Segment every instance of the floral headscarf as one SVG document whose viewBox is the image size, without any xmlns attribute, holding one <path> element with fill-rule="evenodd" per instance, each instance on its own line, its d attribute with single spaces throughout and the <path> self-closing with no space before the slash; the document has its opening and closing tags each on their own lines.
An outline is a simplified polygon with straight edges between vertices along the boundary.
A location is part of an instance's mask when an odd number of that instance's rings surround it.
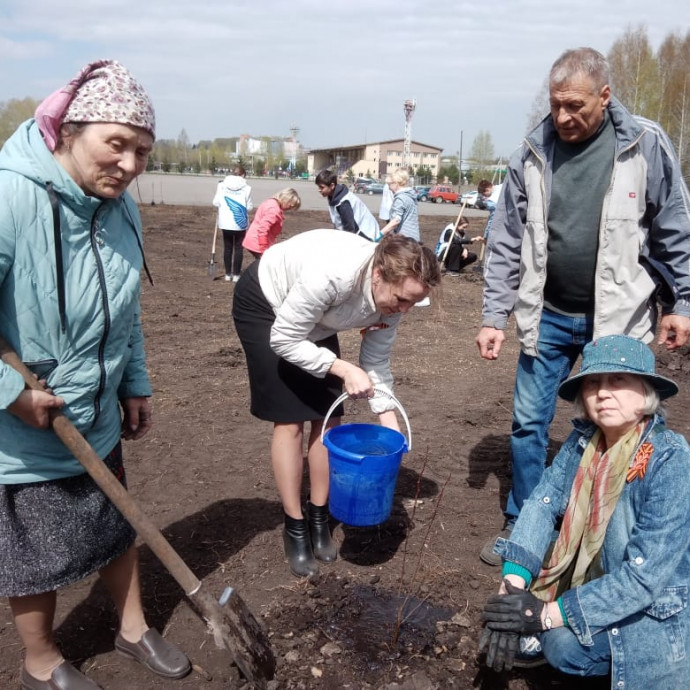
<svg viewBox="0 0 690 690">
<path fill-rule="evenodd" d="M 127 124 L 143 128 L 155 138 L 155 115 L 152 103 L 143 87 L 123 65 L 113 60 L 100 60 L 87 65 L 64 87 L 56 91 L 45 99 L 38 107 L 35 113 L 35 119 L 46 143 L 50 151 L 54 151 L 58 142 L 60 125 L 66 122 L 103 122 Z"/>
</svg>

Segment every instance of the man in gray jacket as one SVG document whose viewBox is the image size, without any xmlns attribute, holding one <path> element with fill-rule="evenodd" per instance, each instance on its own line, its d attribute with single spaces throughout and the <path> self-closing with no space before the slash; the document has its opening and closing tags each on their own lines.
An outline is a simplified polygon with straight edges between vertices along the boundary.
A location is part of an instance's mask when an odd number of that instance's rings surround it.
<svg viewBox="0 0 690 690">
<path fill-rule="evenodd" d="M 476 340 L 483 359 L 498 359 L 509 315 L 514 312 L 521 349 L 516 375 L 511 442 L 513 484 L 505 512 L 506 524 L 500 537 L 510 530 L 523 504 L 540 479 L 546 462 L 549 428 L 555 412 L 558 386 L 569 374 L 586 342 L 603 335 L 626 334 L 649 343 L 653 338 L 660 304 L 662 313 L 657 341 L 671 350 L 684 345 L 690 333 L 690 200 L 673 147 L 659 124 L 631 115 L 610 93 L 608 64 L 603 56 L 592 48 L 581 48 L 563 53 L 551 68 L 549 85 L 551 113 L 525 139 L 511 160 L 492 225 L 486 261 L 482 326 Z M 482 548 L 481 560 L 499 566 L 502 560 L 493 553 L 494 539 Z"/>
</svg>

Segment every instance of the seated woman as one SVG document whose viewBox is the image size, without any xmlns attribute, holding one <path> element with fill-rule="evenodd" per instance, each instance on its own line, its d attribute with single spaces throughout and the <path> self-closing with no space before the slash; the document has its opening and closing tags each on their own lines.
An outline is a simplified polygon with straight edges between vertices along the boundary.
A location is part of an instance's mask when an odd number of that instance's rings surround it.
<svg viewBox="0 0 690 690">
<path fill-rule="evenodd" d="M 524 664 L 517 649 L 525 650 L 527 638 L 536 634 L 546 660 L 561 672 L 579 676 L 611 676 L 618 686 L 632 688 L 690 688 L 689 619 L 688 599 L 690 572 L 690 449 L 684 437 L 665 428 L 659 401 L 678 393 L 677 384 L 655 373 L 654 355 L 645 344 L 627 336 L 601 337 L 585 346 L 581 372 L 561 384 L 559 395 L 583 410 L 585 420 L 575 421 L 575 429 L 523 507 L 509 540 L 499 539 L 494 550 L 504 558 L 503 581 L 499 594 L 490 598 L 482 614 L 486 624 L 479 649 L 487 648 L 487 664 L 497 671 Z M 544 561 L 559 519 L 563 522 L 549 558 Z"/>
<path fill-rule="evenodd" d="M 352 398 L 371 398 L 370 406 L 382 425 L 398 430 L 392 401 L 382 397 L 373 398 L 375 384 L 391 391 L 393 380 L 389 362 L 399 320 L 440 282 L 440 268 L 431 250 L 410 239 L 395 234 L 376 244 L 354 234 L 321 229 L 302 233 L 272 247 L 244 273 L 234 293 L 233 319 L 247 359 L 252 415 L 274 423 L 271 451 L 272 466 L 285 513 L 284 546 L 292 573 L 300 577 L 317 573 L 316 559 L 327 562 L 335 560 L 337 554 L 328 527 L 329 468 L 327 451 L 320 439 L 322 421 L 343 387 Z M 337 333 L 354 327 L 362 333 L 358 365 L 341 359 Z M 311 422 L 307 445 L 310 491 L 305 515 L 302 507 L 303 441 L 305 422 Z M 340 423 L 341 405 L 329 421 L 329 427 Z"/>
</svg>

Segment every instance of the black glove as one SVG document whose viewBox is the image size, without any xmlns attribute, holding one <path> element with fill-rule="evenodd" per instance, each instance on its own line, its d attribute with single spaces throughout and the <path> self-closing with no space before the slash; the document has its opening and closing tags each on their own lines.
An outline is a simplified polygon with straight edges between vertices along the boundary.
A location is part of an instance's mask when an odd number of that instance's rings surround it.
<svg viewBox="0 0 690 690">
<path fill-rule="evenodd" d="M 482 613 L 482 618 L 485 622 L 487 628 L 496 631 L 519 633 L 537 633 L 545 629 L 541 621 L 541 614 L 546 602 L 539 599 L 526 590 L 522 590 L 514 586 L 508 581 L 503 581 L 508 594 L 492 596 L 487 602 Z"/>
<path fill-rule="evenodd" d="M 513 668 L 515 656 L 519 646 L 519 634 L 511 632 L 503 632 L 484 628 L 479 643 L 478 652 L 486 651 L 486 665 L 497 672 L 505 671 L 509 671 Z"/>
</svg>

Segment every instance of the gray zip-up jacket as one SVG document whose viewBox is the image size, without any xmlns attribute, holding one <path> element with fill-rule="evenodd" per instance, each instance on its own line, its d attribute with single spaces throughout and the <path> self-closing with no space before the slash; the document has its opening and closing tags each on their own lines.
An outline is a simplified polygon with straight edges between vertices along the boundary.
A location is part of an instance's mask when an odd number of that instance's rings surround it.
<svg viewBox="0 0 690 690">
<path fill-rule="evenodd" d="M 640 255 L 649 256 L 665 266 L 676 282 L 677 296 L 672 312 L 690 317 L 690 199 L 673 147 L 665 133 L 657 123 L 632 115 L 613 97 L 608 108 L 615 130 L 617 143 L 611 182 L 605 196 L 601 217 L 595 283 L 594 338 L 611 334 L 626 334 L 648 342 L 652 340 L 657 317 L 657 307 L 654 299 L 655 283 L 640 261 Z M 492 225 L 484 274 L 483 325 L 505 329 L 509 315 L 514 311 L 519 339 L 524 353 L 536 356 L 547 264 L 548 208 L 551 190 L 553 153 L 557 135 L 550 114 L 528 135 L 511 159 Z"/>
</svg>

